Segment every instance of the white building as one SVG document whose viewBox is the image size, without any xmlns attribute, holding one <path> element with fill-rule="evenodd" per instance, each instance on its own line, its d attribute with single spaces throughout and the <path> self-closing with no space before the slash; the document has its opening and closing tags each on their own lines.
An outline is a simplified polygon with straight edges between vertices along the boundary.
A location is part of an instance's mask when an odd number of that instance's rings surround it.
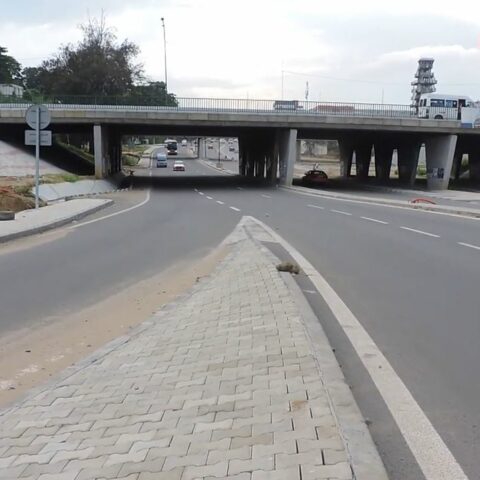
<svg viewBox="0 0 480 480">
<path fill-rule="evenodd" d="M 0 95 L 5 96 L 10 96 L 23 97 L 24 90 L 23 87 L 17 85 L 11 84 L 0 84 Z"/>
</svg>

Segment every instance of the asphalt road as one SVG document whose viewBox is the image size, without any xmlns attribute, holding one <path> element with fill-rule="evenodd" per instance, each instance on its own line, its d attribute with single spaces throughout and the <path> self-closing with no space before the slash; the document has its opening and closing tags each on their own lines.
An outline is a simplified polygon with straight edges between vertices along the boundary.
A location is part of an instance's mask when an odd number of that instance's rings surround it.
<svg viewBox="0 0 480 480">
<path fill-rule="evenodd" d="M 476 220 L 301 195 L 294 192 L 250 184 L 237 177 L 223 175 L 193 159 L 185 159 L 187 172 L 172 172 L 171 163 L 167 169 L 152 169 L 152 177 L 135 178 L 135 188 L 151 188 L 151 200 L 140 208 L 72 231 L 59 239 L 22 251 L 0 254 L 0 331 L 21 327 L 97 301 L 124 286 L 154 274 L 182 259 L 198 257 L 219 243 L 234 227 L 243 215 L 253 215 L 268 224 L 293 245 L 320 271 L 356 316 L 390 362 L 471 480 L 480 479 L 479 458 L 480 392 L 480 300 L 478 287 L 480 278 L 480 223 Z M 392 479 L 419 480 L 423 477 L 380 395 L 364 370 L 345 336 L 320 299 L 305 282 L 302 287 L 320 317 L 364 415 L 371 420 L 370 428 Z M 179 146 L 179 156 L 188 156 Z"/>
</svg>

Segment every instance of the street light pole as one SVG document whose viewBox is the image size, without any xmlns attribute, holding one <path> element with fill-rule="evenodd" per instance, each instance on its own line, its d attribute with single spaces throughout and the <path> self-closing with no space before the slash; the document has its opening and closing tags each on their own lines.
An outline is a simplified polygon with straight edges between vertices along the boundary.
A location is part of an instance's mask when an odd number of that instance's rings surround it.
<svg viewBox="0 0 480 480">
<path fill-rule="evenodd" d="M 164 44 L 164 61 L 165 89 L 168 94 L 168 87 L 167 68 L 167 60 L 166 41 L 166 33 L 164 17 L 161 18 L 163 30 Z"/>
</svg>

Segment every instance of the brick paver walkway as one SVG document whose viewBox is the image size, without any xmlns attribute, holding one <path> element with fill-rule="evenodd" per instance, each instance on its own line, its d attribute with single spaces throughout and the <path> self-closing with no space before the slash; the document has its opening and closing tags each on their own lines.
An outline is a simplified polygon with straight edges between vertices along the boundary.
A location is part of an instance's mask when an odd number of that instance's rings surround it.
<svg viewBox="0 0 480 480">
<path fill-rule="evenodd" d="M 232 252 L 211 277 L 201 282 L 191 294 L 159 312 L 127 341 L 107 350 L 94 362 L 87 362 L 76 372 L 28 398 L 0 416 L 0 479 L 50 479 L 81 480 L 85 479 L 176 480 L 229 478 L 239 480 L 271 480 L 352 479 L 351 470 L 299 312 L 285 284 L 271 261 L 252 240 L 244 238 L 232 247 Z"/>
</svg>

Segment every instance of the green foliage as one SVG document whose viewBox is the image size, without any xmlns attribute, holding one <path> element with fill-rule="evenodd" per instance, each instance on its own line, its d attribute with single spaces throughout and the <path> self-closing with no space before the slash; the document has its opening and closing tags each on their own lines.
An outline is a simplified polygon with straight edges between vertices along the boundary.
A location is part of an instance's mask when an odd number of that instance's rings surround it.
<svg viewBox="0 0 480 480">
<path fill-rule="evenodd" d="M 91 20 L 81 27 L 83 34 L 83 39 L 76 45 L 67 44 L 61 47 L 56 55 L 46 60 L 38 67 L 24 69 L 25 85 L 30 90 L 40 92 L 45 95 L 79 95 L 118 96 L 129 94 L 135 84 L 143 79 L 143 67 L 133 62 L 139 51 L 137 45 L 127 40 L 119 44 L 113 31 L 106 26 L 104 17 L 99 20 Z"/>
<path fill-rule="evenodd" d="M 12 57 L 7 54 L 7 48 L 0 46 L 0 83 L 14 84 L 21 85 L 22 83 L 22 79 L 21 66 L 19 62 Z"/>
</svg>

